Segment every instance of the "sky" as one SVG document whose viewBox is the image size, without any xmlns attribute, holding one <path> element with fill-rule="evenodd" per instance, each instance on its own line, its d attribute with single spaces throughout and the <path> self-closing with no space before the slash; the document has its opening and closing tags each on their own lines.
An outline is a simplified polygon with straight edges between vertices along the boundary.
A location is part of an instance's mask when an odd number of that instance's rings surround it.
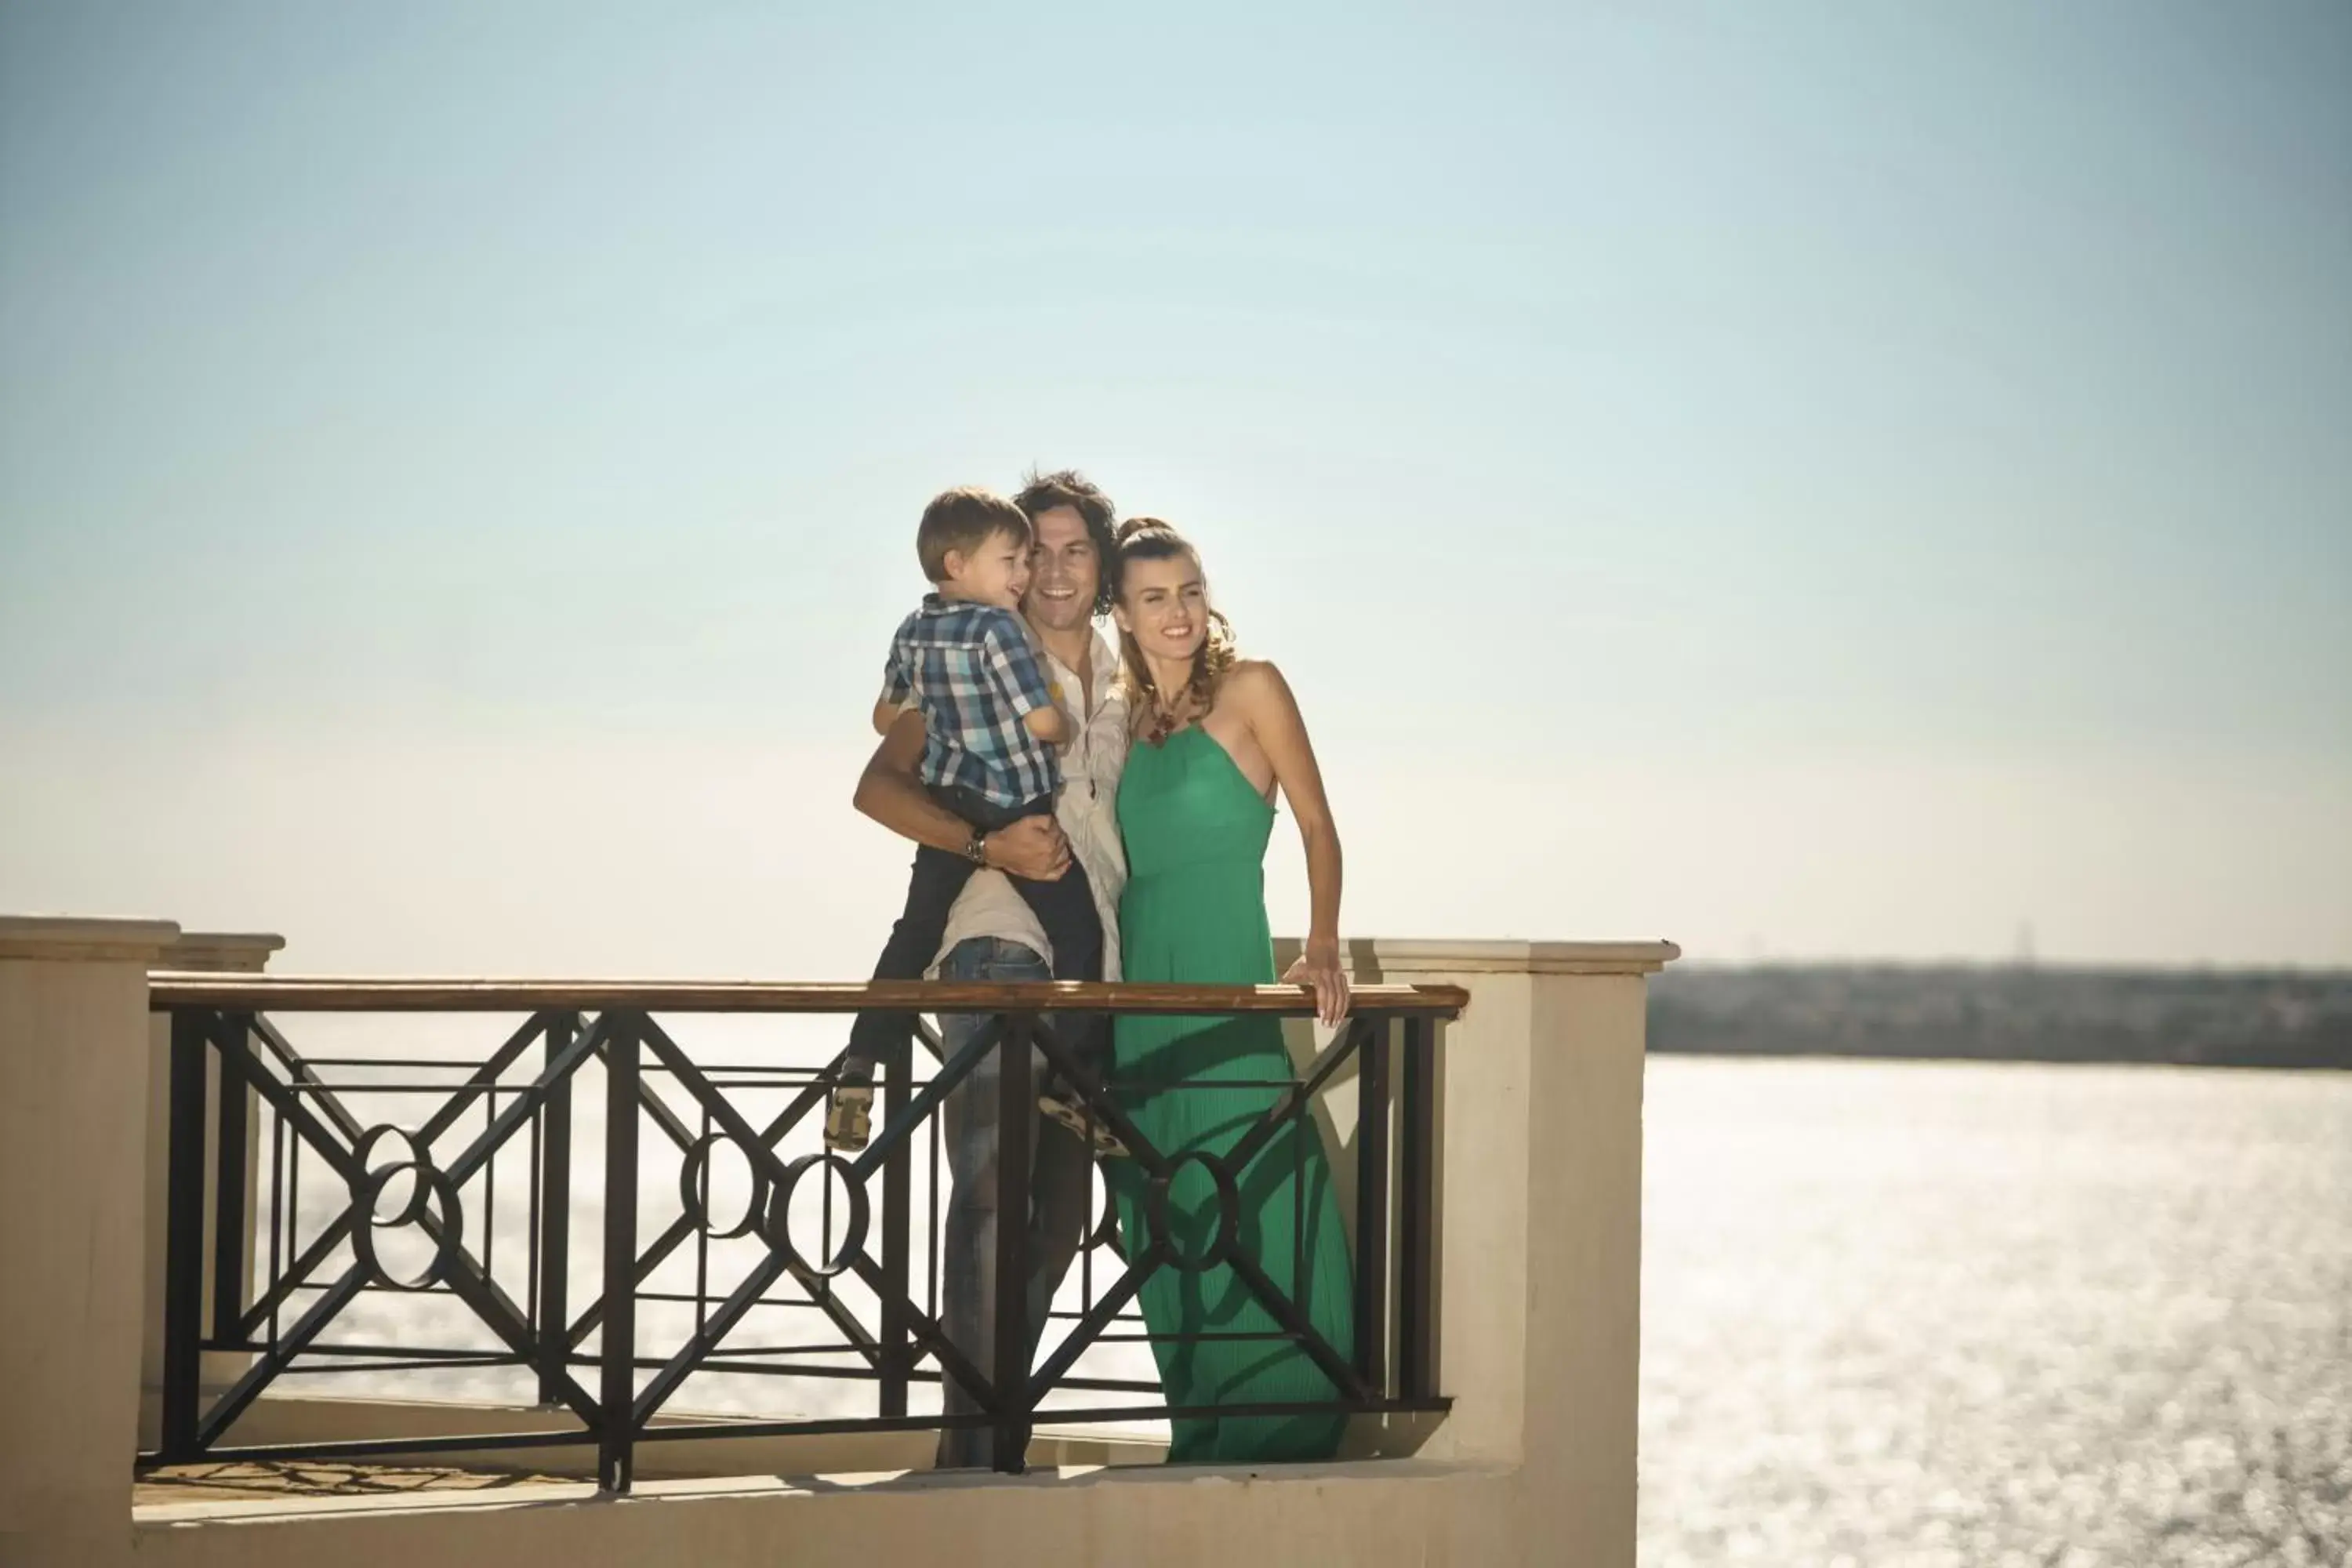
<svg viewBox="0 0 2352 1568">
<path fill-rule="evenodd" d="M 842 978 L 864 973 L 902 896 L 906 847 L 849 807 L 887 633 L 920 591 L 910 535 L 929 493 L 1068 464 L 1196 539 L 1217 601 L 1299 694 L 1348 851 L 1347 935 L 1678 940 L 1694 959 L 1939 958 L 2352 965 L 2352 11 L 2332 0 L 1987 0 L 1936 5 L 1097 6 L 0 5 L 0 906 L 284 932 L 286 971 Z M 1276 931 L 1304 924 L 1303 858 L 1285 822 L 1268 864 Z"/>
</svg>

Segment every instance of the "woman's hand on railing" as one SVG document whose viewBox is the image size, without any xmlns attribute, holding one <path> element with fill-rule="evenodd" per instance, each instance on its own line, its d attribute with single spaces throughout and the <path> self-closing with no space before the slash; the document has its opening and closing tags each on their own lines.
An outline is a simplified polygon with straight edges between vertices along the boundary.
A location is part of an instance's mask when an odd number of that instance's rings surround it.
<svg viewBox="0 0 2352 1568">
<path fill-rule="evenodd" d="M 1349 979 L 1340 966 L 1337 940 L 1318 941 L 1310 939 L 1285 974 L 1283 983 L 1310 987 L 1316 994 L 1318 1019 L 1326 1026 L 1335 1027 L 1346 1017 L 1349 1004 Z"/>
<path fill-rule="evenodd" d="M 985 836 L 983 849 L 988 866 L 1027 879 L 1047 881 L 1057 879 L 1070 864 L 1070 848 L 1060 828 L 1052 816 L 1041 816 L 1024 818 Z"/>
</svg>

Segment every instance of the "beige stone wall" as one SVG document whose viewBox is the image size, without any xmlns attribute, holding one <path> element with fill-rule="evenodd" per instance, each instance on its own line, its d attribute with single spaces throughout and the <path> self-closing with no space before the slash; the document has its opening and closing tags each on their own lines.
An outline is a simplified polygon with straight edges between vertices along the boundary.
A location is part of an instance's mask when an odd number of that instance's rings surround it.
<svg viewBox="0 0 2352 1568">
<path fill-rule="evenodd" d="M 1537 1564 L 1559 1568 L 1580 1560 L 1546 1549 L 1531 1556 L 1510 1534 L 1509 1478 L 1424 1466 L 1410 1460 L 1297 1468 L 1259 1477 L 1169 1469 L 1006 1479 L 954 1475 L 866 1483 L 841 1478 L 817 1485 L 672 1483 L 611 1502 L 573 1489 L 503 1508 L 474 1501 L 386 1510 L 357 1501 L 346 1511 L 142 1524 L 135 1562 L 180 1568 L 409 1568 L 562 1563 L 564 1568 L 742 1568 L 955 1564 L 955 1568 L 1172 1568 L 1280 1564 L 1289 1568 Z"/>
<path fill-rule="evenodd" d="M 1645 977 L 1679 954 L 1670 943 L 1381 942 L 1361 944 L 1356 963 L 1366 978 L 1402 984 L 1460 983 L 1474 997 L 1463 1019 L 1448 1026 L 1443 1045 L 1440 1382 L 1455 1406 L 1420 1452 L 1425 1458 L 1514 1468 L 1514 1562 L 1625 1565 L 1633 1563 L 1637 1474 L 1642 1090 Z"/>
<path fill-rule="evenodd" d="M 147 965 L 178 931 L 168 922 L 0 917 L 0 1565 L 103 1563 L 126 1542 L 139 1391 Z"/>
</svg>

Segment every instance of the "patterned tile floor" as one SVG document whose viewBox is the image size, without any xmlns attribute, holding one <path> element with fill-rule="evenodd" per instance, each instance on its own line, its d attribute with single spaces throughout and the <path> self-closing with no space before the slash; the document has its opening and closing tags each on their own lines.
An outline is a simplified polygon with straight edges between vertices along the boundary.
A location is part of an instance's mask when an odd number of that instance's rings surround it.
<svg viewBox="0 0 2352 1568">
<path fill-rule="evenodd" d="M 427 1492 L 490 1491 L 548 1485 L 577 1485 L 576 1480 L 531 1473 L 496 1473 L 433 1467 L 394 1467 L 337 1462 L 236 1462 L 197 1464 L 160 1468 L 139 1476 L 134 1486 L 134 1507 L 276 1499 L 415 1495 Z"/>
</svg>

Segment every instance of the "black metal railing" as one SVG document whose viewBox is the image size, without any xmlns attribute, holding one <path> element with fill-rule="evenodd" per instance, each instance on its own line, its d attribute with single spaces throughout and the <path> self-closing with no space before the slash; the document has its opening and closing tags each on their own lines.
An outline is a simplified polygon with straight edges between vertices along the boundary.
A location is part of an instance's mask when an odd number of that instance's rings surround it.
<svg viewBox="0 0 2352 1568">
<path fill-rule="evenodd" d="M 1307 1016 L 1313 1004 L 1298 988 L 936 983 L 860 985 L 541 984 L 157 975 L 151 1005 L 171 1018 L 169 1184 L 161 1442 L 138 1461 L 341 1459 L 594 1444 L 604 1488 L 627 1489 L 636 1445 L 649 1441 L 986 1426 L 998 1468 L 1017 1471 L 1038 1418 L 1073 1426 L 1182 1417 L 1442 1411 L 1434 1341 L 1437 1026 L 1467 1002 L 1456 987 L 1365 986 L 1339 1035 L 1303 1068 L 1261 1084 L 1267 1106 L 1223 1155 L 1162 1152 L 1056 1036 L 1057 1013 Z M 1024 1225 L 996 1225 L 994 1325 L 989 1376 L 942 1326 L 940 1105 L 992 1055 L 998 1102 L 997 1215 L 1028 1215 L 1034 1050 L 1124 1142 L 1154 1203 L 1183 1161 L 1206 1163 L 1221 1194 L 1218 1240 L 1203 1258 L 1181 1257 L 1164 1227 L 1120 1252 L 1110 1205 L 1089 1226 L 1060 1341 L 1032 1335 Z M 1083 1358 L 1158 1339 L 1133 1309 L 1150 1275 L 1221 1262 L 1330 1381 L 1330 1399 L 1169 1408 L 1153 1378 L 1088 1373 Z M 1234 1220 L 1240 1176 L 1296 1123 L 1303 1150 L 1318 1095 L 1352 1065 L 1356 1222 L 1349 1343 L 1343 1352 L 1277 1284 Z M 298 1444 L 237 1444 L 237 1422 L 280 1379 L 340 1373 L 424 1382 L 516 1379 L 568 1426 Z M 675 1036 L 711 1020 L 844 1014 L 876 1005 L 983 1017 L 983 1026 L 951 1052 L 926 1027 L 881 1068 L 877 1135 L 856 1155 L 826 1152 L 818 1136 L 837 1060 L 820 1048 L 788 1067 L 767 1039 L 746 1059 L 695 1059 Z M 461 1016 L 524 1015 L 491 1053 L 302 1054 L 280 1026 L 296 1015 Z M 870 1412 L 657 1422 L 689 1379 L 794 1378 L 871 1385 Z M 828 1339 L 739 1343 L 755 1312 L 820 1322 Z M 427 1301 L 466 1342 L 419 1342 L 446 1330 L 383 1324 L 383 1301 Z M 601 1153 L 595 1268 L 576 1266 L 590 1214 L 574 1163 Z M 952 1382 L 976 1408 L 957 1415 L 910 1408 L 918 1386 Z M 226 1386 L 206 1387 L 205 1355 L 251 1358 Z M 721 1158 L 741 1170 L 722 1205 Z M 915 1217 L 919 1175 L 929 1188 L 927 1219 Z"/>
</svg>

